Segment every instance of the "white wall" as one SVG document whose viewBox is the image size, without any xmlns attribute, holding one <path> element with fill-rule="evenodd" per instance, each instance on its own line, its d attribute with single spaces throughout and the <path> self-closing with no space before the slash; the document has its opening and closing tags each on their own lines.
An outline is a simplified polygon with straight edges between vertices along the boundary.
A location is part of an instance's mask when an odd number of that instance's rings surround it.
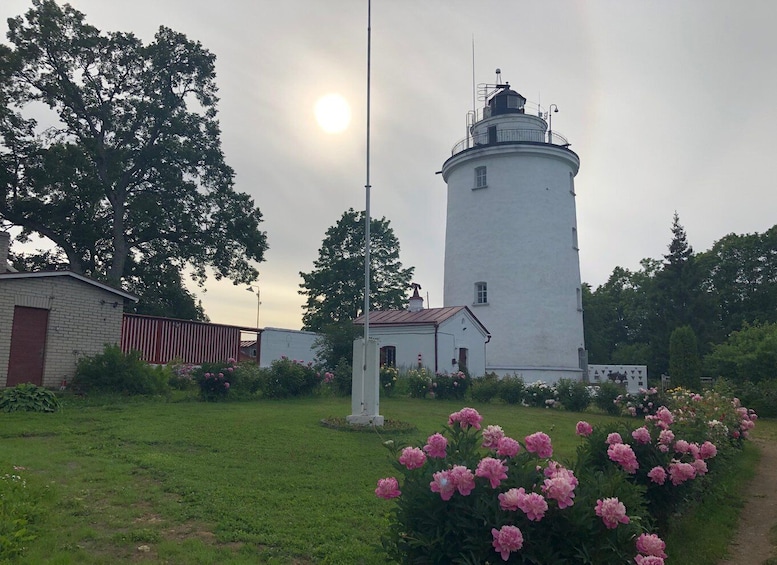
<svg viewBox="0 0 777 565">
<path fill-rule="evenodd" d="M 261 332 L 260 363 L 260 367 L 269 367 L 272 362 L 283 357 L 304 362 L 315 362 L 317 355 L 314 344 L 318 334 L 306 331 L 271 328 L 266 328 Z"/>
</svg>

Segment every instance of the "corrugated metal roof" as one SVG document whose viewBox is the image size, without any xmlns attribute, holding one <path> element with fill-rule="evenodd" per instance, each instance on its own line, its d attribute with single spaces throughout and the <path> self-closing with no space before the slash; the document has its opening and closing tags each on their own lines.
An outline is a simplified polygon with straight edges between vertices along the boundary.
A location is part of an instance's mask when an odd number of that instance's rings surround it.
<svg viewBox="0 0 777 565">
<path fill-rule="evenodd" d="M 370 311 L 370 325 L 398 325 L 421 324 L 438 324 L 453 316 L 466 308 L 462 306 L 453 307 L 431 308 L 413 312 L 406 310 Z M 362 315 L 355 319 L 353 323 L 363 325 L 364 323 L 364 316 Z"/>
<path fill-rule="evenodd" d="M 370 326 L 387 326 L 418 325 L 429 324 L 438 325 L 459 313 L 466 311 L 471 317 L 483 330 L 486 335 L 490 335 L 490 333 L 470 310 L 465 306 L 456 306 L 452 307 L 430 308 L 414 312 L 406 310 L 374 311 L 370 311 Z M 354 324 L 362 325 L 365 323 L 363 314 L 354 320 Z"/>
</svg>

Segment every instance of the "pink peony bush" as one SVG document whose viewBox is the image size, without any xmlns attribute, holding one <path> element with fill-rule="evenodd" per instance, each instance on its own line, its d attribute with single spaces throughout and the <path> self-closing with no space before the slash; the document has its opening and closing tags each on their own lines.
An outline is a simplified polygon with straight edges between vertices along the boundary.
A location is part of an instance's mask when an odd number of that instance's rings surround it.
<svg viewBox="0 0 777 565">
<path fill-rule="evenodd" d="M 498 425 L 484 425 L 482 416 L 473 408 L 465 408 L 452 414 L 441 432 L 430 435 L 423 445 L 402 447 L 386 442 L 394 457 L 394 465 L 400 477 L 389 477 L 379 480 L 375 495 L 394 504 L 389 520 L 390 527 L 382 542 L 388 557 L 395 562 L 454 563 L 576 563 L 585 555 L 593 563 L 604 565 L 633 562 L 641 556 L 657 557 L 653 538 L 642 538 L 643 527 L 650 522 L 640 491 L 622 471 L 593 472 L 578 464 L 574 468 L 552 459 L 552 439 L 542 431 L 531 434 L 521 440 L 507 436 Z M 575 428 L 582 437 L 596 431 L 583 421 Z M 624 453 L 632 448 L 623 443 L 612 443 Z M 632 458 L 623 455 L 624 466 L 632 466 Z M 644 552 L 634 544 L 641 538 Z"/>
</svg>

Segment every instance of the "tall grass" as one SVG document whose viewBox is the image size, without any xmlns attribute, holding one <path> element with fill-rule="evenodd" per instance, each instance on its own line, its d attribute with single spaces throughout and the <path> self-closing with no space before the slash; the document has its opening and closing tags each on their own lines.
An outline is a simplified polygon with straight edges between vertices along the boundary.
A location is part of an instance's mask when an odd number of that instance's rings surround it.
<svg viewBox="0 0 777 565">
<path fill-rule="evenodd" d="M 320 419 L 350 414 L 350 399 L 321 398 L 231 403 L 165 402 L 68 401 L 63 411 L 55 414 L 0 414 L 0 475 L 22 466 L 17 472 L 47 491 L 29 526 L 36 536 L 16 564 L 90 564 L 147 562 L 175 564 L 225 563 L 374 564 L 385 562 L 379 548 L 390 503 L 374 498 L 375 480 L 393 473 L 383 442 L 388 439 L 412 443 L 438 431 L 449 415 L 463 406 L 462 402 L 383 398 L 381 413 L 388 418 L 412 423 L 417 431 L 399 436 L 374 432 L 348 433 L 320 426 Z M 513 437 L 521 438 L 539 429 L 552 436 L 557 457 L 572 457 L 579 442 L 573 429 L 581 414 L 496 404 L 468 403 L 480 410 L 486 424 L 499 424 Z M 612 420 L 609 416 L 584 414 L 591 423 Z"/>
</svg>

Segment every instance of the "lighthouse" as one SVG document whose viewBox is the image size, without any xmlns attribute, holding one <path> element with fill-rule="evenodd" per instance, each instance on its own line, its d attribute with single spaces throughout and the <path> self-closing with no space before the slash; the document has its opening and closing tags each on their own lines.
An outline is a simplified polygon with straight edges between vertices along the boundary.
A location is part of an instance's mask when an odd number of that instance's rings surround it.
<svg viewBox="0 0 777 565">
<path fill-rule="evenodd" d="M 579 169 L 580 160 L 567 141 L 549 128 L 549 113 L 527 114 L 525 98 L 502 81 L 497 69 L 497 83 L 482 89 L 485 106 L 469 114 L 467 137 L 455 145 L 441 172 L 447 187 L 447 212 L 444 272 L 444 306 L 467 305 L 492 335 L 486 350 L 486 371 L 504 375 L 519 375 L 528 383 L 537 380 L 555 382 L 562 378 L 581 379 L 586 362 L 584 341 L 574 179 Z"/>
</svg>

